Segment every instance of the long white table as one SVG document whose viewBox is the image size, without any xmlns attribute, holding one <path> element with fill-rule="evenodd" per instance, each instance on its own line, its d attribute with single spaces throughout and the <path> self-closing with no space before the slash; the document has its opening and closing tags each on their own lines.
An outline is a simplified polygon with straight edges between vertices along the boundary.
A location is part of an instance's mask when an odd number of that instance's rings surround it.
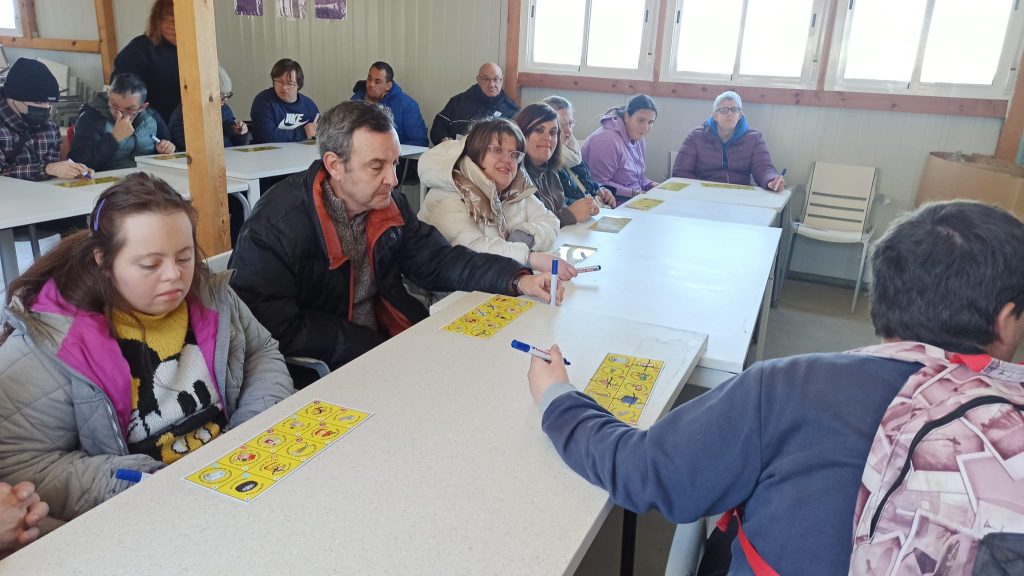
<svg viewBox="0 0 1024 576">
<path fill-rule="evenodd" d="M 608 351 L 665 360 L 639 425 L 645 429 L 668 410 L 704 348 L 705 336 L 581 310 L 537 305 L 487 341 L 446 332 L 440 328 L 490 296 L 473 293 L 178 462 L 1 562 L 0 574 L 102 574 L 132 576 L 178 574 L 484 574 L 523 575 L 572 574 L 612 506 L 607 493 L 589 484 L 564 464 L 540 428 L 540 414 L 529 393 L 526 377 L 530 357 L 509 347 L 513 337 L 544 347 L 556 340 L 573 364 L 567 368 L 573 384 L 582 389 Z M 181 478 L 222 456 L 314 398 L 375 413 L 365 423 L 247 505 L 187 482 Z"/>
<path fill-rule="evenodd" d="M 652 214 L 683 217 L 760 226 L 772 226 L 778 217 L 777 212 L 769 208 L 736 204 L 729 204 L 685 197 L 677 192 L 654 188 L 648 192 L 634 197 L 622 206 L 620 212 L 627 217 L 632 213 L 638 212 L 630 207 L 647 199 L 661 200 L 661 204 L 646 211 Z"/>
<path fill-rule="evenodd" d="M 56 185 L 73 180 L 53 180 L 34 182 L 7 177 L 0 177 L 0 197 L 3 207 L 0 211 L 0 265 L 3 271 L 4 287 L 19 275 L 14 240 L 14 228 L 46 222 L 90 213 L 97 197 L 114 183 L 96 183 L 78 187 L 68 188 Z M 187 172 L 153 166 L 139 167 L 95 173 L 95 179 L 110 176 L 120 176 L 139 171 L 145 171 L 163 179 L 185 197 L 190 197 Z M 247 184 L 237 179 L 227 178 L 227 193 L 239 193 L 247 190 Z"/>
<path fill-rule="evenodd" d="M 250 205 L 254 207 L 260 196 L 260 187 L 259 180 L 263 178 L 281 176 L 305 171 L 311 163 L 320 157 L 318 147 L 315 141 L 276 143 L 259 144 L 226 148 L 224 154 L 226 176 L 246 181 L 248 189 L 247 197 Z M 138 163 L 182 170 L 187 170 L 189 162 L 185 151 L 170 155 L 158 155 L 142 156 L 135 158 Z M 416 157 L 428 148 L 419 146 L 401 145 L 400 157 Z"/>
</svg>

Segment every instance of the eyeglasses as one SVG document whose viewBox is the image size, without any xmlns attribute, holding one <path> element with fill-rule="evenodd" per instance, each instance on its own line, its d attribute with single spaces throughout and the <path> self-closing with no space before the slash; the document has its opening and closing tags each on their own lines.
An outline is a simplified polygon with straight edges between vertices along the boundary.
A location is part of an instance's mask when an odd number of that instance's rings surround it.
<svg viewBox="0 0 1024 576">
<path fill-rule="evenodd" d="M 233 97 L 233 92 L 229 92 L 225 93 L 221 93 L 220 97 L 222 101 L 224 101 L 228 100 Z"/>
<path fill-rule="evenodd" d="M 739 107 L 719 107 L 716 112 L 723 115 L 728 114 L 739 114 L 743 109 Z"/>
<path fill-rule="evenodd" d="M 287 82 L 282 80 L 274 79 L 273 81 L 274 83 L 286 88 L 297 88 L 298 84 L 294 82 Z"/>
<path fill-rule="evenodd" d="M 482 82 L 486 84 L 501 84 L 504 80 L 503 76 L 491 77 L 484 75 L 480 75 L 482 76 L 478 76 L 478 81 Z"/>
<path fill-rule="evenodd" d="M 516 150 L 505 150 L 499 146 L 495 145 L 489 145 L 487 148 L 488 153 L 503 158 L 508 158 L 518 165 L 524 158 L 526 153 Z"/>
<path fill-rule="evenodd" d="M 566 123 L 561 124 L 566 128 L 570 130 L 578 123 L 574 120 L 570 120 Z"/>
<path fill-rule="evenodd" d="M 141 109 L 127 110 L 129 109 L 122 109 L 112 104 L 109 104 L 109 109 L 113 112 L 133 118 L 141 112 Z"/>
</svg>

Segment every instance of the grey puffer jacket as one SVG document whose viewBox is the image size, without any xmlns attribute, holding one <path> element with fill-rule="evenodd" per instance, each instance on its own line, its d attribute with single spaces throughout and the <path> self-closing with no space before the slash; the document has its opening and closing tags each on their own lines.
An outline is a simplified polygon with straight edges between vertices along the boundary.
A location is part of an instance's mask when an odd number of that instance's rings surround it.
<svg viewBox="0 0 1024 576">
<path fill-rule="evenodd" d="M 0 482 L 32 481 L 54 516 L 68 521 L 126 489 L 128 484 L 113 477 L 118 467 L 151 472 L 164 466 L 147 455 L 129 454 L 124 432 L 131 406 L 130 374 L 118 369 L 124 359 L 113 357 L 117 349 L 102 315 L 79 310 L 63 300 L 52 281 L 44 287 L 29 311 L 17 297 L 5 311 L 5 319 L 15 330 L 0 348 Z M 189 302 L 190 320 L 204 354 L 212 347 L 213 369 L 230 428 L 243 422 L 290 395 L 294 390 L 277 343 L 228 285 L 229 272 L 213 275 L 201 294 L 201 302 Z"/>
</svg>

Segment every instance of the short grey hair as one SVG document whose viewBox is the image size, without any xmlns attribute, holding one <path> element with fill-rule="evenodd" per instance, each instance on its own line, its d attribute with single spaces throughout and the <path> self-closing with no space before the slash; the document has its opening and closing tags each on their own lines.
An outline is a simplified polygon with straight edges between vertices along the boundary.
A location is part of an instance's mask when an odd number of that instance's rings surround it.
<svg viewBox="0 0 1024 576">
<path fill-rule="evenodd" d="M 565 98 L 557 95 L 552 95 L 542 100 L 542 102 L 548 105 L 557 111 L 564 110 L 573 111 L 573 104 Z"/>
<path fill-rule="evenodd" d="M 713 105 L 712 112 L 716 111 L 719 107 L 722 101 L 729 99 L 736 101 L 736 106 L 742 109 L 743 105 L 742 100 L 739 94 L 734 91 L 725 91 L 716 97 Z"/>
<path fill-rule="evenodd" d="M 328 152 L 334 152 L 345 164 L 350 160 L 353 133 L 360 128 L 366 128 L 374 132 L 383 133 L 394 131 L 395 127 L 391 113 L 387 108 L 379 104 L 363 101 L 345 101 L 333 107 L 323 114 L 318 122 L 316 139 L 321 158 Z"/>
</svg>

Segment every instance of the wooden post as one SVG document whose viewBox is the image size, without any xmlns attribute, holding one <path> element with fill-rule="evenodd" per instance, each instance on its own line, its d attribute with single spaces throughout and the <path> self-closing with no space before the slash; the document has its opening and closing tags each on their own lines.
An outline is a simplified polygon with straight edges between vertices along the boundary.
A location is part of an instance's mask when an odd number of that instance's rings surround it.
<svg viewBox="0 0 1024 576">
<path fill-rule="evenodd" d="M 504 72 L 505 80 L 504 89 L 508 97 L 516 103 L 520 103 L 519 84 L 518 80 L 519 72 L 519 47 L 521 35 L 520 27 L 521 9 L 521 0 L 509 0 L 507 16 L 506 59 Z"/>
<path fill-rule="evenodd" d="M 95 9 L 99 40 L 99 49 L 102 66 L 104 83 L 109 82 L 114 68 L 114 62 L 117 52 L 116 30 L 112 0 L 94 0 Z"/>
<path fill-rule="evenodd" d="M 1010 100 L 1004 123 L 999 136 L 995 152 L 995 157 L 1000 160 L 1015 162 L 1017 153 L 1024 133 L 1024 69 L 1020 68 L 1024 65 L 1024 55 L 1017 69 L 1017 76 L 1013 93 Z"/>
<path fill-rule="evenodd" d="M 174 8 L 185 133 L 188 146 L 189 183 L 192 201 L 199 214 L 197 235 L 199 246 L 208 257 L 230 250 L 229 218 L 228 218 L 223 138 L 221 123 L 219 78 L 213 0 L 174 0 Z"/>
<path fill-rule="evenodd" d="M 22 35 L 27 39 L 37 38 L 39 35 L 35 9 L 34 0 L 19 0 L 19 13 Z"/>
</svg>

